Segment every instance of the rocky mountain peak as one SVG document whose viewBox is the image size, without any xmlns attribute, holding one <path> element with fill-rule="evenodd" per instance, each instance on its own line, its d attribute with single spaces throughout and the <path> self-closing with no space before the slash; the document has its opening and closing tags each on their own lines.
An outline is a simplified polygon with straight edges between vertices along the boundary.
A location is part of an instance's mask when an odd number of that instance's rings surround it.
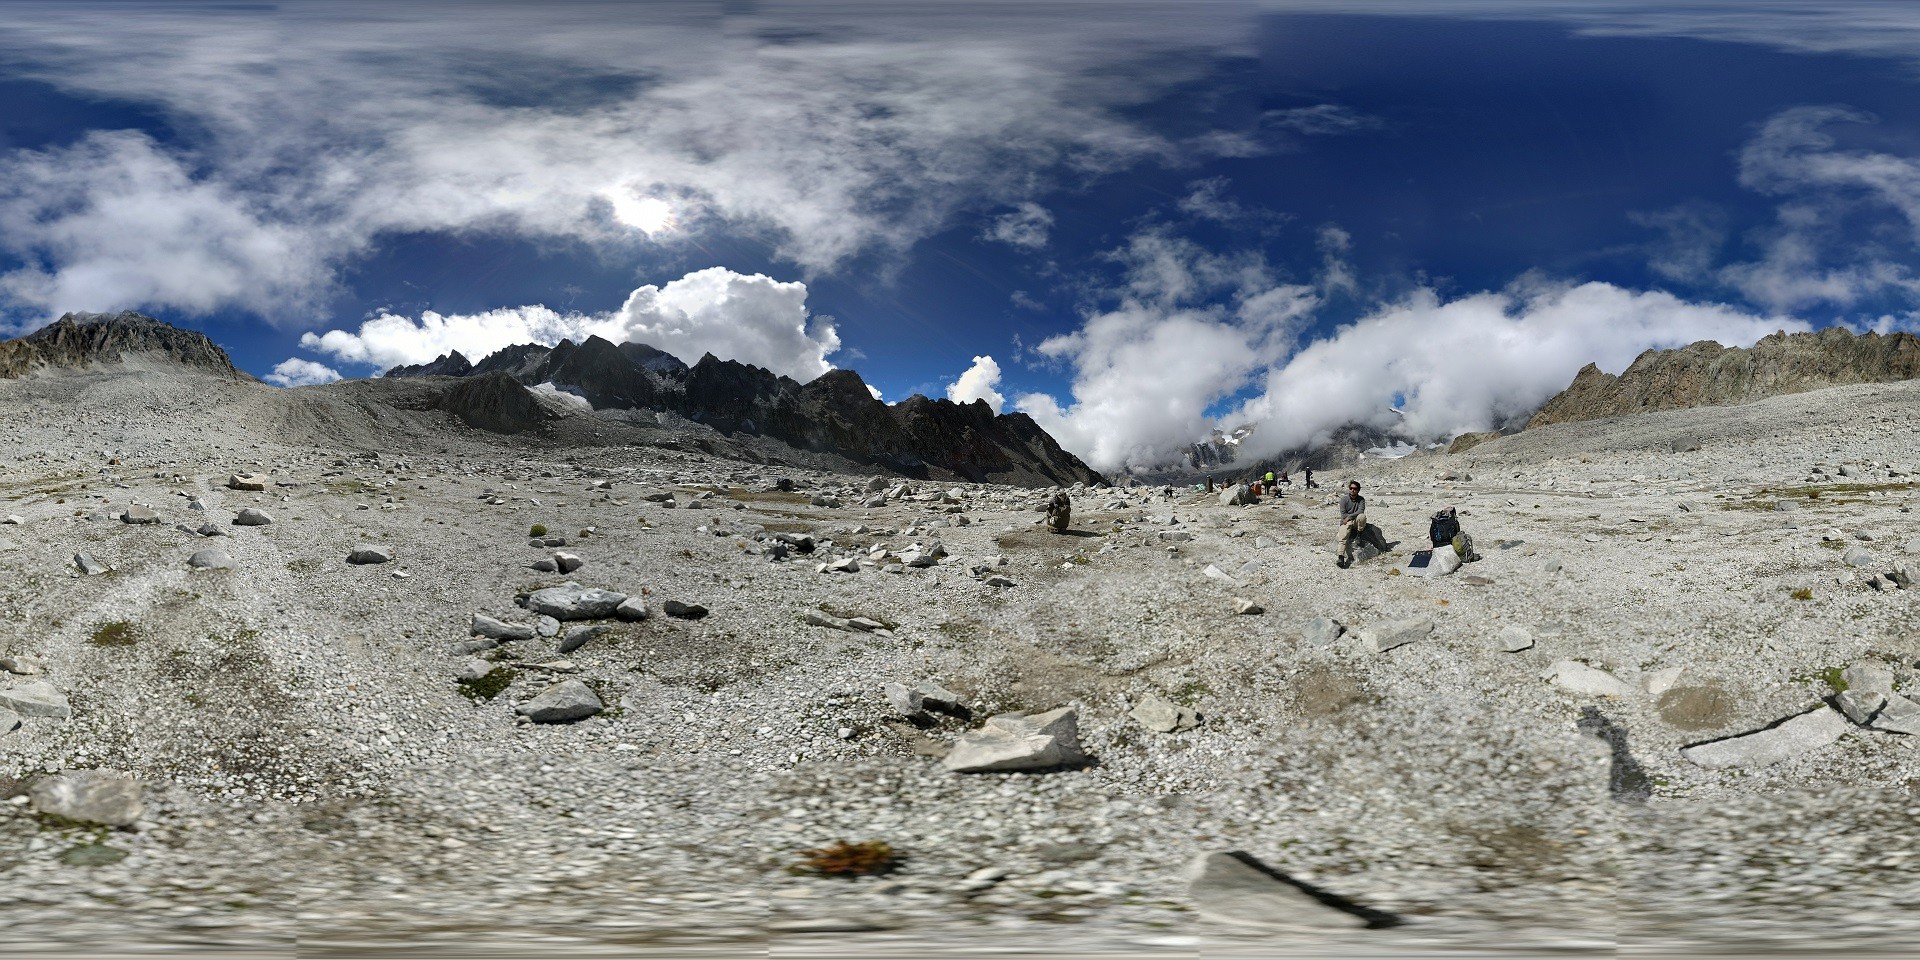
<svg viewBox="0 0 1920 960">
<path fill-rule="evenodd" d="M 1581 368 L 1568 388 L 1545 403 L 1526 424 L 1527 428 L 1666 409 L 1742 404 L 1772 396 L 1850 384 L 1893 382 L 1920 377 L 1920 340 L 1907 333 L 1856 335 L 1841 326 L 1814 332 L 1769 334 L 1747 348 L 1728 347 L 1713 341 L 1699 341 L 1677 349 L 1644 351 L 1618 376 L 1607 374 L 1591 363 Z"/>
<path fill-rule="evenodd" d="M 0 378 L 17 378 L 39 370 L 80 369 L 102 364 L 122 364 L 130 355 L 239 379 L 252 379 L 236 368 L 227 354 L 203 333 L 179 328 L 148 316 L 127 311 L 115 314 L 68 313 L 47 326 L 16 339 L 0 342 Z"/>
</svg>

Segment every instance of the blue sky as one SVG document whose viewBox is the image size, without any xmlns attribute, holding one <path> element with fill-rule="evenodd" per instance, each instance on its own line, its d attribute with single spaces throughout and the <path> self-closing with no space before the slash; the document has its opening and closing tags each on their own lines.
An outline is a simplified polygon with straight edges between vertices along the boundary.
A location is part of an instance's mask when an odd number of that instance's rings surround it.
<svg viewBox="0 0 1920 960">
<path fill-rule="evenodd" d="M 136 309 L 213 334 L 249 372 L 287 384 L 369 374 L 457 347 L 475 357 L 505 343 L 591 334 L 644 340 L 693 360 L 707 350 L 807 379 L 833 366 L 856 368 L 891 401 L 922 391 L 1024 410 L 1101 469 L 1162 464 L 1215 426 L 1254 422 L 1257 450 L 1294 446 L 1350 421 L 1399 426 L 1418 441 L 1491 426 L 1532 409 L 1589 360 L 1616 371 L 1642 350 L 1708 339 L 1743 344 L 1778 328 L 1914 329 L 1920 278 L 1920 9 L 1897 3 L 1231 3 L 141 4 L 0 2 L 0 332 L 29 330 L 68 310 Z"/>
</svg>

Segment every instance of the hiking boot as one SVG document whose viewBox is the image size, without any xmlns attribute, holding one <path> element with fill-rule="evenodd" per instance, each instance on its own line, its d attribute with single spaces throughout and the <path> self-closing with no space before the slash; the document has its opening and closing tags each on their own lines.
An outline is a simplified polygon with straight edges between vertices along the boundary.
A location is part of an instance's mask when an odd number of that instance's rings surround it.
<svg viewBox="0 0 1920 960">
<path fill-rule="evenodd" d="M 1336 565 L 1341 569 L 1346 569 L 1350 567 L 1352 561 L 1346 557 L 1340 557 L 1336 559 Z"/>
</svg>

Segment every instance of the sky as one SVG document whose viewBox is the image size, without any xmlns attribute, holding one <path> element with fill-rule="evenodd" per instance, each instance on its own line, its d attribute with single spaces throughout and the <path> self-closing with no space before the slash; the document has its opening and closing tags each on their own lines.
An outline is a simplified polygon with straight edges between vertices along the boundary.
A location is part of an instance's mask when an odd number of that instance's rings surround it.
<svg viewBox="0 0 1920 960">
<path fill-rule="evenodd" d="M 69 311 L 137 310 L 211 335 L 248 371 L 283 387 L 376 375 L 393 365 L 590 335 L 647 342 L 693 363 L 709 351 L 806 381 L 832 368 L 854 368 L 889 402 L 922 392 L 1026 413 L 1099 470 L 1159 467 L 1213 430 L 1254 424 L 1243 450 L 1261 456 L 1361 422 L 1425 443 L 1523 418 L 1590 362 L 1617 373 L 1642 351 L 1710 339 L 1742 346 L 1776 330 L 1920 331 L 1920 5 L 1894 2 L 1728 3 L 1424 0 L 1131 3 L 1032 2 L 266 3 L 0 1 L 0 336 L 28 332 Z"/>
</svg>

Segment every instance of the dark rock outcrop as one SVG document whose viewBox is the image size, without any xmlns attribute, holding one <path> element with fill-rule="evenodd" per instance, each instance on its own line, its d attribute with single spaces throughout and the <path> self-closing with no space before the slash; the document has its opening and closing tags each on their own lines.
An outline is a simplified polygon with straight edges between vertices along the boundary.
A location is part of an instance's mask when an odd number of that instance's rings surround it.
<svg viewBox="0 0 1920 960">
<path fill-rule="evenodd" d="M 386 371 L 383 376 L 387 378 L 442 376 L 463 377 L 473 372 L 473 365 L 460 351 L 452 351 L 427 363 L 422 364 L 397 366 Z"/>
<path fill-rule="evenodd" d="M 500 373 L 490 373 L 467 378 L 447 388 L 438 398 L 438 407 L 451 413 L 470 426 L 496 433 L 517 433 L 536 429 L 553 416 L 527 388 L 512 378 Z"/>
<path fill-rule="evenodd" d="M 19 378 L 37 370 L 85 368 L 97 364 L 120 364 L 129 354 L 156 359 L 208 373 L 244 380 L 253 379 L 236 368 L 227 354 L 202 333 L 181 329 L 144 315 L 129 311 L 116 314 L 68 313 L 50 325 L 16 339 L 0 342 L 0 378 Z"/>
<path fill-rule="evenodd" d="M 1770 334 L 1748 348 L 1730 348 L 1713 341 L 1701 341 L 1676 350 L 1643 352 L 1620 376 L 1608 375 L 1591 363 L 1581 369 L 1569 387 L 1543 405 L 1526 424 L 1527 428 L 1667 409 L 1742 404 L 1772 396 L 1850 384 L 1894 382 L 1920 377 L 1920 341 L 1908 333 L 1856 335 L 1836 326 L 1816 333 Z"/>
</svg>

